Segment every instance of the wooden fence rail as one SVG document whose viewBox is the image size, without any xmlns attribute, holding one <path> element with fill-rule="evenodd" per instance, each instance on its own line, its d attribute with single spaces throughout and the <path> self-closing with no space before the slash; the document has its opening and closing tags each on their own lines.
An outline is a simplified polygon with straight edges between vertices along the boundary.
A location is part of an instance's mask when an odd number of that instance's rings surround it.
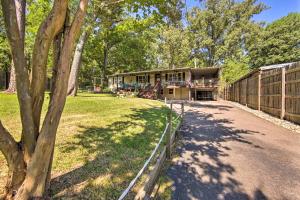
<svg viewBox="0 0 300 200">
<path fill-rule="evenodd" d="M 300 62 L 288 64 L 278 68 L 262 70 L 257 70 L 250 73 L 234 83 L 224 88 L 223 97 L 225 100 L 234 101 L 257 110 L 261 110 L 279 118 L 284 119 L 300 124 Z"/>
<path fill-rule="evenodd" d="M 167 123 L 164 131 L 159 141 L 149 157 L 142 168 L 136 176 L 130 183 L 128 187 L 122 193 L 118 200 L 122 200 L 125 199 L 132 189 L 136 184 L 138 180 L 146 171 L 149 167 L 151 161 L 156 157 L 154 156 L 158 154 L 157 159 L 153 167 L 147 175 L 146 179 L 137 193 L 134 199 L 139 200 L 149 199 L 153 192 L 156 183 L 158 179 L 164 164 L 166 160 L 171 158 L 172 149 L 174 146 L 175 137 L 181 125 L 183 117 L 184 111 L 184 105 L 185 104 L 181 103 L 181 112 L 176 119 L 173 119 L 173 104 L 171 101 L 170 106 L 170 111 L 167 118 Z M 173 124 L 178 121 L 177 125 L 174 128 Z"/>
</svg>

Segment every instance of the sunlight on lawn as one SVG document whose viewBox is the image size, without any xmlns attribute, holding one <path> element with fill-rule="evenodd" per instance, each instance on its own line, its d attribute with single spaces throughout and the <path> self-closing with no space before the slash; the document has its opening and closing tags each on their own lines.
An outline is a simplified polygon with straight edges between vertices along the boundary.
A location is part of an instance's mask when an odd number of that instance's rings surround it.
<svg viewBox="0 0 300 200">
<path fill-rule="evenodd" d="M 51 189 L 52 198 L 103 199 L 116 199 L 139 170 L 151 152 L 164 128 L 166 115 L 168 110 L 161 102 L 135 98 L 119 98 L 109 95 L 79 94 L 77 98 L 70 97 L 67 101 L 58 131 L 55 150 L 53 166 L 53 177 Z M 15 95 L 0 94 L 0 118 L 3 122 L 4 126 L 13 134 L 16 139 L 20 138 L 19 134 L 21 130 L 20 123 L 17 100 Z M 7 172 L 6 163 L 1 153 L 0 158 L 0 186 L 5 184 L 4 180 Z M 46 106 L 44 106 L 44 113 L 45 115 Z"/>
</svg>

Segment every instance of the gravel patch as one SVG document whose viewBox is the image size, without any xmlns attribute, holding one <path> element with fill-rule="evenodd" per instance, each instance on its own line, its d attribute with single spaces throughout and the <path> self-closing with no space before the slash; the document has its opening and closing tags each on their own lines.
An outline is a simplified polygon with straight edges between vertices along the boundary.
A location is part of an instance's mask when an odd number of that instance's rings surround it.
<svg viewBox="0 0 300 200">
<path fill-rule="evenodd" d="M 236 102 L 226 101 L 228 102 L 239 108 L 251 113 L 257 116 L 273 123 L 277 125 L 281 126 L 294 132 L 300 133 L 300 125 L 298 125 L 292 122 L 290 122 L 286 120 L 282 120 L 276 117 L 270 115 L 264 112 L 256 110 L 250 108 L 240 104 Z"/>
</svg>

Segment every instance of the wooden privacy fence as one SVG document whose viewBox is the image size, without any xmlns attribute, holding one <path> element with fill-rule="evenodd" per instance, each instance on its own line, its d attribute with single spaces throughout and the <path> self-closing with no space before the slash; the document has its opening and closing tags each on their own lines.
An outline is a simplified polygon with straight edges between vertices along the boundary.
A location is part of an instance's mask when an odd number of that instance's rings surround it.
<svg viewBox="0 0 300 200">
<path fill-rule="evenodd" d="M 139 179 L 146 171 L 149 167 L 150 163 L 156 158 L 157 158 L 155 163 L 153 167 L 147 175 L 146 179 L 137 193 L 134 199 L 139 200 L 149 199 L 157 194 L 157 190 L 154 189 L 166 159 L 170 159 L 171 157 L 172 148 L 174 147 L 174 143 L 176 135 L 181 125 L 183 117 L 184 111 L 184 105 L 185 104 L 181 103 L 181 113 L 173 120 L 173 105 L 174 103 L 170 103 L 170 111 L 167 117 L 167 123 L 163 133 L 159 141 L 156 145 L 150 156 L 146 161 L 141 169 L 135 177 L 121 195 L 118 200 L 122 200 L 126 198 L 136 184 Z M 177 125 L 175 127 L 174 125 L 177 121 Z"/>
<path fill-rule="evenodd" d="M 224 100 L 234 101 L 252 108 L 254 109 L 261 110 L 274 116 L 300 124 L 300 62 L 283 64 L 279 66 L 277 65 L 273 67 L 263 67 L 248 74 L 232 84 L 224 88 Z"/>
</svg>

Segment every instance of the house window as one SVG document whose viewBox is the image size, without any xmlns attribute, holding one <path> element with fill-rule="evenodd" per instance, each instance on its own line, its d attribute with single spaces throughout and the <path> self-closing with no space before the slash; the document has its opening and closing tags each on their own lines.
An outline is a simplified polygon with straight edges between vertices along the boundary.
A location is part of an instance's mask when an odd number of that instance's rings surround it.
<svg viewBox="0 0 300 200">
<path fill-rule="evenodd" d="M 179 73 L 177 75 L 177 80 L 180 81 L 182 80 L 182 75 L 183 74 Z"/>
<path fill-rule="evenodd" d="M 173 94 L 173 89 L 169 89 L 169 94 Z"/>
<path fill-rule="evenodd" d="M 114 77 L 114 80 L 113 81 L 115 85 L 118 84 L 118 77 Z"/>
<path fill-rule="evenodd" d="M 169 81 L 175 81 L 176 79 L 176 78 L 175 74 L 169 74 L 168 78 L 169 76 Z"/>
<path fill-rule="evenodd" d="M 168 75 L 168 81 L 181 81 L 182 79 L 182 73 L 172 73 Z"/>
<path fill-rule="evenodd" d="M 137 82 L 141 84 L 147 83 L 146 82 L 146 77 L 144 76 L 137 76 Z"/>
<path fill-rule="evenodd" d="M 123 77 L 118 77 L 118 84 L 122 84 L 123 82 Z"/>
</svg>

